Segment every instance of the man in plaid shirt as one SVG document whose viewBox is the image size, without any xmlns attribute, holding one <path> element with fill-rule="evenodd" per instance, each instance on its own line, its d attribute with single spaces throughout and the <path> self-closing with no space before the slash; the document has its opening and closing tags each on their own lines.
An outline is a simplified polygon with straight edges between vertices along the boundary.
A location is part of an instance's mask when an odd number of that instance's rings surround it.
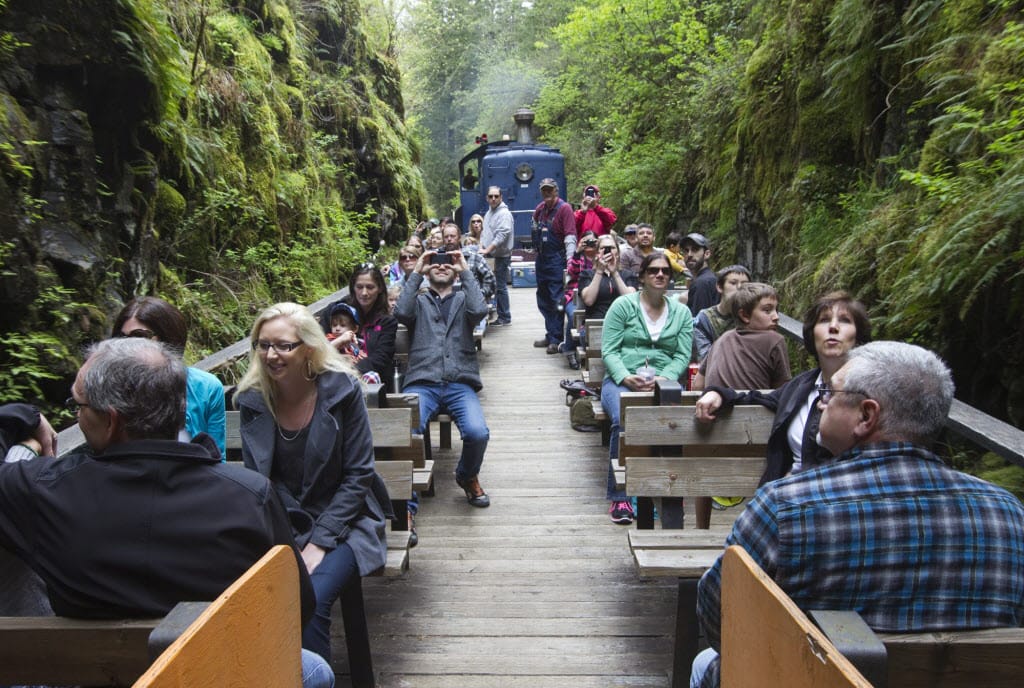
<svg viewBox="0 0 1024 688">
<path fill-rule="evenodd" d="M 876 342 L 851 350 L 848 363 L 820 388 L 820 443 L 838 457 L 831 463 L 765 484 L 735 523 L 726 545 L 740 544 L 801 609 L 856 610 L 876 632 L 911 632 L 1021 626 L 1024 621 L 1024 508 L 1015 496 L 983 480 L 952 470 L 927 449 L 944 424 L 954 395 L 950 372 L 938 357 L 921 347 L 895 342 Z M 699 581 L 697 613 L 712 649 L 699 654 L 694 663 L 691 686 L 718 686 L 721 612 L 721 558 Z"/>
</svg>

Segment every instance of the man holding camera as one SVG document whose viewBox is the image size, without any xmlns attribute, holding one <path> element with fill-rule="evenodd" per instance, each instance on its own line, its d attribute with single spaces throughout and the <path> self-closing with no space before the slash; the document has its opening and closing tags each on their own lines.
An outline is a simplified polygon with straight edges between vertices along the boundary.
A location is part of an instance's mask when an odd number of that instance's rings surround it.
<svg viewBox="0 0 1024 688">
<path fill-rule="evenodd" d="M 461 250 L 445 251 L 427 250 L 419 258 L 413 271 L 408 277 L 395 307 L 395 317 L 409 329 L 411 340 L 404 392 L 418 394 L 421 425 L 418 432 L 423 433 L 431 418 L 443 408 L 451 415 L 462 435 L 463 449 L 455 473 L 456 482 L 464 491 L 470 506 L 489 507 L 490 499 L 479 483 L 478 475 L 489 439 L 489 432 L 477 394 L 482 385 L 473 337 L 474 326 L 488 313 L 488 306 Z M 460 291 L 453 289 L 457 274 L 463 284 Z M 419 292 L 425 278 L 428 289 Z"/>
<path fill-rule="evenodd" d="M 563 280 L 567 257 L 575 253 L 577 236 L 574 216 L 571 206 L 559 197 L 557 184 L 552 178 L 544 178 L 539 185 L 543 200 L 536 208 L 533 214 L 533 245 L 536 252 L 535 266 L 537 286 L 536 297 L 538 308 L 545 320 L 545 337 L 534 342 L 534 347 L 545 348 L 548 354 L 558 354 L 563 337 Z"/>
<path fill-rule="evenodd" d="M 579 210 L 575 212 L 575 222 L 578 235 L 581 236 L 588 231 L 593 231 L 595 235 L 599 237 L 608 233 L 617 219 L 617 215 L 609 208 L 600 205 L 600 188 L 592 184 L 585 187 Z"/>
</svg>

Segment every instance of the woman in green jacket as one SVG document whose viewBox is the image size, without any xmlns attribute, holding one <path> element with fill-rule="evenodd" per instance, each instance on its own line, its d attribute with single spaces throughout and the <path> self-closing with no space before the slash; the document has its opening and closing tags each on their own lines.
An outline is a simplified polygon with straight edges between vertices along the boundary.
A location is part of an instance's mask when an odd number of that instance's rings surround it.
<svg viewBox="0 0 1024 688">
<path fill-rule="evenodd" d="M 690 310 L 675 299 L 667 298 L 666 292 L 672 284 L 672 269 L 666 257 L 658 251 L 644 257 L 639 268 L 641 291 L 616 299 L 605 316 L 602 334 L 602 356 L 606 371 L 601 390 L 602 405 L 611 422 L 609 456 L 613 461 L 618 459 L 618 439 L 620 431 L 619 398 L 623 391 L 653 391 L 656 378 L 678 381 L 690 361 L 693 325 Z M 611 503 L 609 511 L 612 522 L 629 525 L 634 519 L 634 510 L 624 491 L 617 489 L 611 462 L 609 462 L 607 496 Z"/>
</svg>

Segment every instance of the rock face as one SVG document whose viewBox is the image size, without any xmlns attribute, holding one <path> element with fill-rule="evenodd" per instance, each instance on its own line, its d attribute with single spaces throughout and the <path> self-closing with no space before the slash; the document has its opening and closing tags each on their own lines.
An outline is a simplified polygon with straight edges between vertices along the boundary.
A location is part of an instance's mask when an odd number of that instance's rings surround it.
<svg viewBox="0 0 1024 688">
<path fill-rule="evenodd" d="M 70 330 L 61 334 L 67 346 L 103 335 L 103 319 L 133 294 L 159 290 L 162 270 L 188 282 L 190 269 L 210 274 L 245 269 L 228 258 L 262 242 L 281 248 L 302 241 L 313 242 L 327 219 L 360 212 L 370 219 L 360 229 L 365 242 L 398 241 L 420 213 L 423 186 L 414 165 L 414 148 L 404 129 L 399 76 L 389 58 L 371 51 L 360 28 L 359 2 L 346 0 L 312 3 L 260 0 L 155 3 L 150 0 L 0 0 L 0 250 L 5 268 L 0 278 L 0 332 Z M 70 314 L 61 300 L 74 300 L 81 308 Z"/>
</svg>

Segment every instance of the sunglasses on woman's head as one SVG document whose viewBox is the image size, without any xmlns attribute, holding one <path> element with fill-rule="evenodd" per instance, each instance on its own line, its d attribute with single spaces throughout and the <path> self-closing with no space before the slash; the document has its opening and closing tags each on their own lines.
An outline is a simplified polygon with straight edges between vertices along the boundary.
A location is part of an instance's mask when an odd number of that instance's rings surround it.
<svg viewBox="0 0 1024 688">
<path fill-rule="evenodd" d="M 157 335 L 151 330 L 142 328 L 138 328 L 127 332 L 121 331 L 123 332 L 118 333 L 118 337 L 123 338 L 135 338 L 154 339 Z"/>
</svg>

